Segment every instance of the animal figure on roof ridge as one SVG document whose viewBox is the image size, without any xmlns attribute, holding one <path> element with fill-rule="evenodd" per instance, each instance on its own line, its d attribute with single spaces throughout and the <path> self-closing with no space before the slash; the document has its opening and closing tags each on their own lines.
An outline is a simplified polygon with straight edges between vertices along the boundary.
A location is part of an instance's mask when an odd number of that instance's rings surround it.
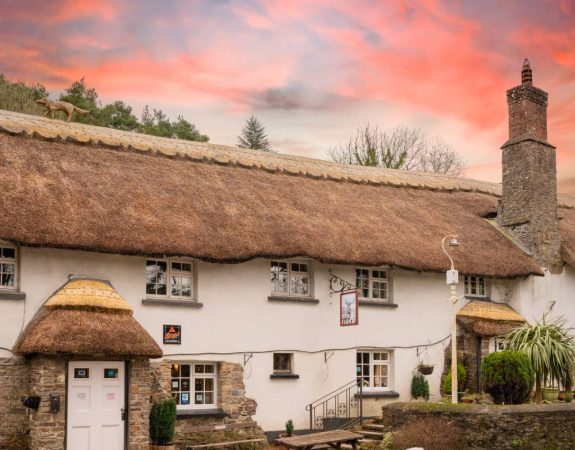
<svg viewBox="0 0 575 450">
<path fill-rule="evenodd" d="M 54 119 L 54 111 L 64 111 L 68 116 L 67 121 L 71 121 L 73 111 L 81 115 L 85 115 L 89 114 L 89 111 L 80 108 L 76 106 L 71 103 L 63 101 L 53 101 L 46 97 L 42 99 L 36 100 L 37 103 L 43 105 L 48 109 L 45 115 L 51 114 L 51 118 Z"/>
</svg>

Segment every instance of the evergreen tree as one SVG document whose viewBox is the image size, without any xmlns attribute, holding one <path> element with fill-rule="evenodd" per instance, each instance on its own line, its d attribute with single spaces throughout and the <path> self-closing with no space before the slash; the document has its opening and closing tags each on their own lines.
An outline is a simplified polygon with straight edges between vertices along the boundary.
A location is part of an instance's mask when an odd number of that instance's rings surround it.
<svg viewBox="0 0 575 450">
<path fill-rule="evenodd" d="M 255 116 L 250 116 L 246 121 L 241 134 L 238 138 L 238 145 L 239 147 L 270 152 L 274 152 L 269 142 L 265 133 L 265 128 Z"/>
</svg>

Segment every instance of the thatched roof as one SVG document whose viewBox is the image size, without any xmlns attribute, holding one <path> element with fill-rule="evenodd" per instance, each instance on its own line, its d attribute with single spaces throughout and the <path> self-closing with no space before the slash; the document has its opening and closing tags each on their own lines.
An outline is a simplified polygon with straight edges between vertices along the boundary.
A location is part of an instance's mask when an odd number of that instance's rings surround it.
<svg viewBox="0 0 575 450">
<path fill-rule="evenodd" d="M 109 283 L 101 280 L 79 279 L 72 279 L 49 298 L 21 334 L 14 348 L 15 353 L 24 354 L 56 354 L 101 356 L 112 357 L 145 357 L 156 358 L 162 356 L 162 352 L 158 345 L 148 333 L 132 316 L 132 309 L 117 293 Z"/>
<path fill-rule="evenodd" d="M 486 301 L 471 301 L 457 313 L 458 320 L 467 328 L 476 334 L 483 336 L 497 336 L 508 332 L 524 324 L 527 320 L 507 304 L 497 303 Z"/>
<path fill-rule="evenodd" d="M 0 216 L 0 238 L 31 246 L 45 246 L 139 255 L 182 255 L 215 262 L 239 262 L 258 257 L 306 256 L 324 262 L 342 264 L 388 265 L 422 271 L 444 271 L 448 262 L 440 249 L 441 238 L 448 233 L 458 233 L 463 244 L 454 256 L 459 271 L 497 277 L 514 277 L 542 273 L 533 260 L 483 218 L 496 212 L 500 185 L 446 176 L 344 165 L 288 155 L 278 155 L 235 148 L 161 138 L 7 112 L 0 111 L 0 154 L 0 181 L 2 210 L 11 212 Z M 559 197 L 561 204 L 570 207 L 575 205 L 571 197 Z"/>
</svg>

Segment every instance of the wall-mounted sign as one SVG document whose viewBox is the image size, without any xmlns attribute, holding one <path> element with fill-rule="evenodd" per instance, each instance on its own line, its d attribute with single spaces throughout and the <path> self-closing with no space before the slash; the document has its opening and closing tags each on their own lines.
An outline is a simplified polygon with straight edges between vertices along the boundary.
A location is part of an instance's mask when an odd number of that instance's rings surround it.
<svg viewBox="0 0 575 450">
<path fill-rule="evenodd" d="M 340 294 L 340 326 L 345 326 L 358 325 L 358 296 L 357 291 L 348 291 Z"/>
<path fill-rule="evenodd" d="M 79 378 L 89 378 L 89 368 L 75 368 L 74 371 L 74 378 L 78 379 Z"/>
<path fill-rule="evenodd" d="M 181 344 L 181 325 L 163 325 L 163 344 Z"/>
</svg>

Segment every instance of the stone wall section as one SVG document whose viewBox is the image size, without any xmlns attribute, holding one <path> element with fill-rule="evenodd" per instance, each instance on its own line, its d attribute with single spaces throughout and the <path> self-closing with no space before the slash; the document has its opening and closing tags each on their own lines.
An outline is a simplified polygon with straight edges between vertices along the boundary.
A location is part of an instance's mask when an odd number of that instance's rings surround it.
<svg viewBox="0 0 575 450">
<path fill-rule="evenodd" d="M 149 416 L 151 405 L 150 400 L 152 393 L 152 387 L 150 381 L 150 373 L 151 375 L 150 363 L 148 359 L 138 359 L 129 361 L 129 389 L 128 412 L 128 448 L 131 450 L 147 450 L 149 445 Z"/>
<path fill-rule="evenodd" d="M 256 411 L 257 403 L 246 396 L 243 378 L 243 368 L 240 364 L 224 362 L 219 362 L 217 366 L 218 412 L 213 415 L 201 416 L 179 415 L 176 424 L 176 433 L 175 442 L 179 445 L 188 445 L 259 438 L 265 438 L 263 431 L 252 418 Z M 151 362 L 152 371 L 151 378 L 152 398 L 159 399 L 170 395 L 171 369 L 172 361 Z"/>
<path fill-rule="evenodd" d="M 65 419 L 66 405 L 66 359 L 47 356 L 35 356 L 30 359 L 30 394 L 38 394 L 41 398 L 38 410 L 30 412 L 29 418 L 30 436 L 33 449 L 50 450 L 62 450 L 65 446 L 65 431 L 66 423 Z M 50 413 L 50 394 L 60 395 L 60 408 L 58 413 L 54 414 Z"/>
<path fill-rule="evenodd" d="M 28 411 L 22 404 L 21 397 L 29 394 L 29 384 L 28 363 L 24 358 L 20 357 L 0 358 L 0 449 L 4 449 L 13 450 L 25 448 L 29 436 L 28 421 Z"/>
<path fill-rule="evenodd" d="M 470 448 L 506 450 L 538 450 L 542 449 L 569 450 L 575 448 L 575 433 L 571 430 L 575 419 L 575 404 L 531 404 L 507 406 L 489 405 L 450 405 L 406 403 L 394 403 L 382 407 L 383 423 L 387 431 L 397 431 L 403 424 L 432 417 L 446 420 L 459 427 Z"/>
</svg>

